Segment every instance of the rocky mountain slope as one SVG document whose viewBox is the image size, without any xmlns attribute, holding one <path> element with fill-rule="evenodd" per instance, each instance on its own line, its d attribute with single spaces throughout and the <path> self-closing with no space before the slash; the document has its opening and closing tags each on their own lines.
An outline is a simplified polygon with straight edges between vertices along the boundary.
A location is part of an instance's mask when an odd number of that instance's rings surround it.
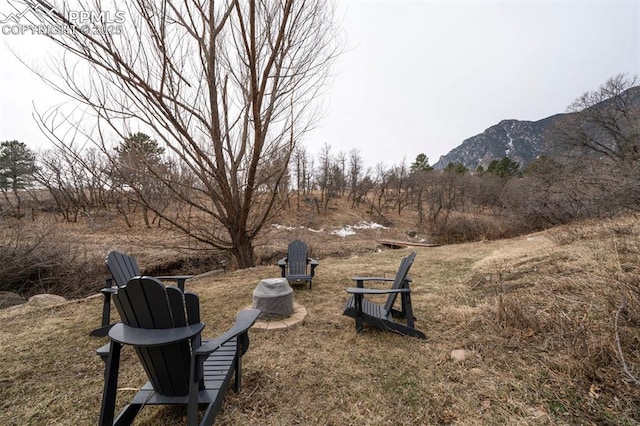
<svg viewBox="0 0 640 426">
<path fill-rule="evenodd" d="M 445 168 L 449 163 L 461 163 L 471 170 L 475 170 L 481 164 L 485 169 L 492 160 L 497 160 L 507 157 L 519 163 L 523 166 L 540 156 L 545 154 L 547 132 L 556 120 L 565 114 L 558 114 L 536 121 L 504 120 L 486 130 L 480 134 L 464 140 L 462 144 L 440 158 L 433 166 L 437 169 Z"/>
<path fill-rule="evenodd" d="M 486 169 L 487 165 L 493 160 L 499 160 L 505 157 L 517 162 L 523 167 L 540 156 L 545 155 L 550 155 L 551 149 L 551 129 L 556 122 L 566 117 L 569 113 L 560 113 L 535 121 L 505 120 L 487 129 L 482 133 L 464 140 L 462 144 L 440 158 L 432 167 L 443 170 L 449 163 L 461 163 L 472 171 L 481 165 Z M 593 104 L 588 108 L 602 109 L 612 109 L 614 117 L 622 111 L 628 112 L 632 109 L 636 115 L 640 106 L 640 86 L 635 86 L 618 95 Z M 606 134 L 600 136 L 606 139 Z M 589 94 L 595 97 L 600 95 Z"/>
</svg>

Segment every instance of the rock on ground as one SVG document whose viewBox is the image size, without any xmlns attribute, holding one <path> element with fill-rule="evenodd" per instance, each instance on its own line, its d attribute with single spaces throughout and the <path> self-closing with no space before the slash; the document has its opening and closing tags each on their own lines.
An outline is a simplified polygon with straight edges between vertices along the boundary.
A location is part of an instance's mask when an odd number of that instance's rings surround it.
<svg viewBox="0 0 640 426">
<path fill-rule="evenodd" d="M 48 306 L 55 305 L 66 302 L 65 298 L 61 296 L 50 294 L 41 294 L 30 297 L 27 303 L 34 306 Z"/>
<path fill-rule="evenodd" d="M 8 291 L 0 291 L 0 309 L 2 309 L 17 305 L 23 304 L 27 301 L 22 296 L 16 293 Z"/>
</svg>

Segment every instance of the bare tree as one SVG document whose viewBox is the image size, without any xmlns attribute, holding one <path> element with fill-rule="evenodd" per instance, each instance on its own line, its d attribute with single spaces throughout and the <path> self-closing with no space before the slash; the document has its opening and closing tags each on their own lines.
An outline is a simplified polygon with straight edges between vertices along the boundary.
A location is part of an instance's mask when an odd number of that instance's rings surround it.
<svg viewBox="0 0 640 426">
<path fill-rule="evenodd" d="M 340 151 L 335 158 L 334 171 L 334 184 L 336 189 L 339 193 L 339 197 L 343 197 L 346 193 L 347 185 L 347 170 L 346 168 L 347 158 L 346 154 L 342 151 Z"/>
<path fill-rule="evenodd" d="M 296 187 L 296 206 L 297 210 L 300 210 L 300 198 L 301 192 L 306 195 L 306 185 L 305 185 L 307 178 L 306 174 L 308 166 L 308 159 L 306 149 L 301 146 L 295 149 L 293 153 L 293 165 L 295 177 Z"/>
<path fill-rule="evenodd" d="M 409 187 L 408 189 L 409 181 L 409 170 L 406 165 L 404 158 L 400 165 L 392 167 L 390 171 L 391 188 L 393 192 L 394 202 L 394 206 L 397 210 L 398 215 L 402 215 L 402 210 L 410 203 L 409 194 Z"/>
<path fill-rule="evenodd" d="M 77 222 L 79 215 L 83 214 L 91 221 L 95 210 L 107 208 L 109 203 L 113 201 L 107 193 L 107 189 L 104 184 L 108 178 L 106 171 L 108 162 L 105 156 L 96 149 L 89 149 L 79 152 L 69 149 L 54 148 L 39 153 L 38 158 L 39 166 L 35 172 L 34 177 L 41 187 L 46 188 L 54 201 L 56 210 L 69 222 Z"/>
<path fill-rule="evenodd" d="M 332 197 L 331 184 L 332 166 L 334 163 L 333 156 L 331 153 L 331 146 L 326 143 L 318 154 L 319 168 L 317 171 L 316 181 L 320 191 L 320 203 L 325 211 L 326 211 L 329 202 Z M 316 204 L 319 212 L 320 208 L 318 203 L 316 200 Z"/>
<path fill-rule="evenodd" d="M 234 255 L 240 268 L 254 266 L 254 241 L 274 214 L 279 184 L 286 174 L 291 152 L 317 120 L 314 99 L 323 88 L 330 66 L 340 49 L 333 23 L 332 8 L 324 1 L 254 1 L 138 0 L 110 3 L 94 0 L 79 3 L 77 7 L 100 18 L 110 9 L 120 20 L 117 27 L 122 35 L 102 30 L 104 22 L 92 22 L 85 28 L 73 20 L 64 5 L 56 6 L 45 0 L 25 0 L 33 9 L 51 11 L 37 17 L 47 23 L 71 30 L 46 34 L 66 51 L 54 68 L 58 70 L 58 79 L 41 74 L 46 81 L 86 107 L 81 121 L 77 116 L 60 110 L 40 116 L 42 126 L 58 143 L 68 145 L 74 142 L 60 130 L 65 124 L 99 145 L 108 153 L 110 140 L 122 140 L 138 129 L 154 134 L 181 168 L 186 168 L 193 184 L 176 180 L 184 175 L 148 172 L 170 190 L 179 211 L 189 212 L 189 217 L 155 211 L 165 221 L 195 240 Z M 81 125 L 93 118 L 90 132 Z"/>
<path fill-rule="evenodd" d="M 446 233 L 449 217 L 454 211 L 459 210 L 464 197 L 463 175 L 450 171 L 434 171 L 432 172 L 427 172 L 428 180 L 425 186 L 422 197 L 428 206 L 427 211 L 427 217 L 428 223 L 433 230 Z"/>
<path fill-rule="evenodd" d="M 360 180 L 363 172 L 363 161 L 360 152 L 356 149 L 352 149 L 349 153 L 349 169 L 348 173 L 349 185 L 349 189 L 350 191 L 348 196 L 350 200 L 355 200 L 355 191 Z"/>
<path fill-rule="evenodd" d="M 553 130 L 552 137 L 555 143 L 574 151 L 586 152 L 610 160 L 619 165 L 637 164 L 640 159 L 640 129 L 638 125 L 640 118 L 640 87 L 635 87 L 638 83 L 638 77 L 629 77 L 623 73 L 609 79 L 595 91 L 587 92 L 575 100 L 568 108 L 569 114 L 559 121 Z"/>
<path fill-rule="evenodd" d="M 551 141 L 558 146 L 561 156 L 560 161 L 574 173 L 580 175 L 574 180 L 589 188 L 584 196 L 589 198 L 590 204 L 586 210 L 591 214 L 595 211 L 613 211 L 612 207 L 637 210 L 640 203 L 639 181 L 640 181 L 640 110 L 640 89 L 638 77 L 620 74 L 609 79 L 595 91 L 585 93 L 568 108 L 571 113 L 559 120 L 552 130 Z"/>
<path fill-rule="evenodd" d="M 384 218 L 384 213 L 393 201 L 393 193 L 391 185 L 391 171 L 381 162 L 375 166 L 375 184 L 374 191 L 369 207 L 370 207 L 369 211 L 371 214 L 375 214 L 380 218 Z"/>
<path fill-rule="evenodd" d="M 363 161 L 360 152 L 356 149 L 352 149 L 349 154 L 349 167 L 348 176 L 349 192 L 348 197 L 351 201 L 353 209 L 355 207 L 365 200 L 368 193 L 372 188 L 373 184 L 369 176 L 369 173 L 364 171 Z"/>
</svg>

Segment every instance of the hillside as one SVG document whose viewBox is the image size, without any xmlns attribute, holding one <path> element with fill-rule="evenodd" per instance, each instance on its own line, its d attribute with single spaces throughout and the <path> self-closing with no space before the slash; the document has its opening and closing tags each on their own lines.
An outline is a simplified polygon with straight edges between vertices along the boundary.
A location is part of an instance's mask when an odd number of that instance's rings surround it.
<svg viewBox="0 0 640 426">
<path fill-rule="evenodd" d="M 507 157 L 519 163 L 522 168 L 540 156 L 557 154 L 557 146 L 553 147 L 550 131 L 556 122 L 567 117 L 571 113 L 560 113 L 535 121 L 526 121 L 510 119 L 504 120 L 488 128 L 484 132 L 464 140 L 460 145 L 441 157 L 432 167 L 443 170 L 449 163 L 461 163 L 472 171 L 481 165 L 486 169 L 487 165 L 493 160 L 498 160 Z M 590 105 L 589 109 L 612 112 L 602 114 L 603 119 L 610 124 L 605 117 L 616 122 L 618 115 L 631 113 L 629 109 L 637 110 L 640 106 L 640 86 L 635 86 L 628 89 L 616 96 L 601 101 L 595 96 L 607 96 L 607 91 L 601 88 L 602 93 L 598 94 L 593 93 L 587 94 L 585 104 Z M 599 139 L 606 140 L 607 135 L 596 133 Z M 592 133 L 588 128 L 588 123 L 585 129 L 586 134 Z"/>
<path fill-rule="evenodd" d="M 633 217 L 567 226 L 512 239 L 416 249 L 417 259 L 411 271 L 414 314 L 429 340 L 421 341 L 371 329 L 356 335 L 352 319 L 340 315 L 354 274 L 391 275 L 408 249 L 342 253 L 322 257 L 311 291 L 305 286 L 295 287 L 295 299 L 309 311 L 304 322 L 285 330 L 251 330 L 251 345 L 245 358 L 243 388 L 238 394 L 228 394 L 216 425 L 337 424 L 522 424 L 638 424 L 640 420 L 638 370 L 640 363 L 639 305 L 640 224 Z M 99 323 L 102 299 L 99 295 L 50 307 L 27 306 L 0 311 L 2 359 L 0 366 L 0 424 L 91 424 L 97 420 L 103 381 L 103 364 L 94 351 L 107 340 L 87 337 Z M 200 295 L 206 337 L 213 337 L 231 323 L 237 311 L 251 304 L 251 293 L 260 279 L 278 275 L 276 264 L 194 279 L 186 287 Z M 132 351 L 125 350 L 118 396 L 119 408 L 145 380 Z M 140 424 L 180 424 L 185 413 L 178 408 L 143 408 Z M 465 358 L 457 362 L 450 356 L 457 349 Z"/>
<path fill-rule="evenodd" d="M 480 164 L 486 169 L 488 164 L 493 160 L 497 160 L 508 157 L 522 165 L 526 165 L 540 156 L 548 153 L 547 142 L 545 137 L 546 133 L 557 120 L 565 114 L 559 114 L 537 121 L 504 120 L 486 130 L 480 134 L 464 140 L 462 144 L 440 158 L 432 167 L 443 170 L 449 163 L 461 163 L 471 170 L 475 170 Z"/>
</svg>

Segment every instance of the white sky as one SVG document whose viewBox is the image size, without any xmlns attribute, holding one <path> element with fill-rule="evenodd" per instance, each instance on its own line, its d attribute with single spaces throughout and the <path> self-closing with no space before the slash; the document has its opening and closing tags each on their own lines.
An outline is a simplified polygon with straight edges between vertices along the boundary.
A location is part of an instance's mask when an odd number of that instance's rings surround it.
<svg viewBox="0 0 640 426">
<path fill-rule="evenodd" d="M 381 162 L 388 166 L 400 163 L 404 159 L 411 163 L 421 151 L 428 156 L 431 164 L 462 142 L 504 119 L 537 120 L 564 111 L 573 100 L 586 91 L 596 89 L 609 78 L 619 73 L 640 74 L 640 0 L 472 1 L 363 1 L 338 1 L 336 15 L 347 38 L 347 49 L 334 68 L 334 77 L 327 91 L 325 115 L 318 128 L 307 135 L 306 144 L 312 154 L 327 142 L 335 153 L 358 149 L 366 165 L 372 167 Z M 0 35 L 0 140 L 21 140 L 34 149 L 45 146 L 46 140 L 32 118 L 33 104 L 42 111 L 64 100 L 30 73 L 7 49 L 7 44 L 33 58 L 46 57 L 46 47 L 37 36 L 10 36 Z M 6 13 L 6 6 L 1 5 L 0 12 Z"/>
</svg>

